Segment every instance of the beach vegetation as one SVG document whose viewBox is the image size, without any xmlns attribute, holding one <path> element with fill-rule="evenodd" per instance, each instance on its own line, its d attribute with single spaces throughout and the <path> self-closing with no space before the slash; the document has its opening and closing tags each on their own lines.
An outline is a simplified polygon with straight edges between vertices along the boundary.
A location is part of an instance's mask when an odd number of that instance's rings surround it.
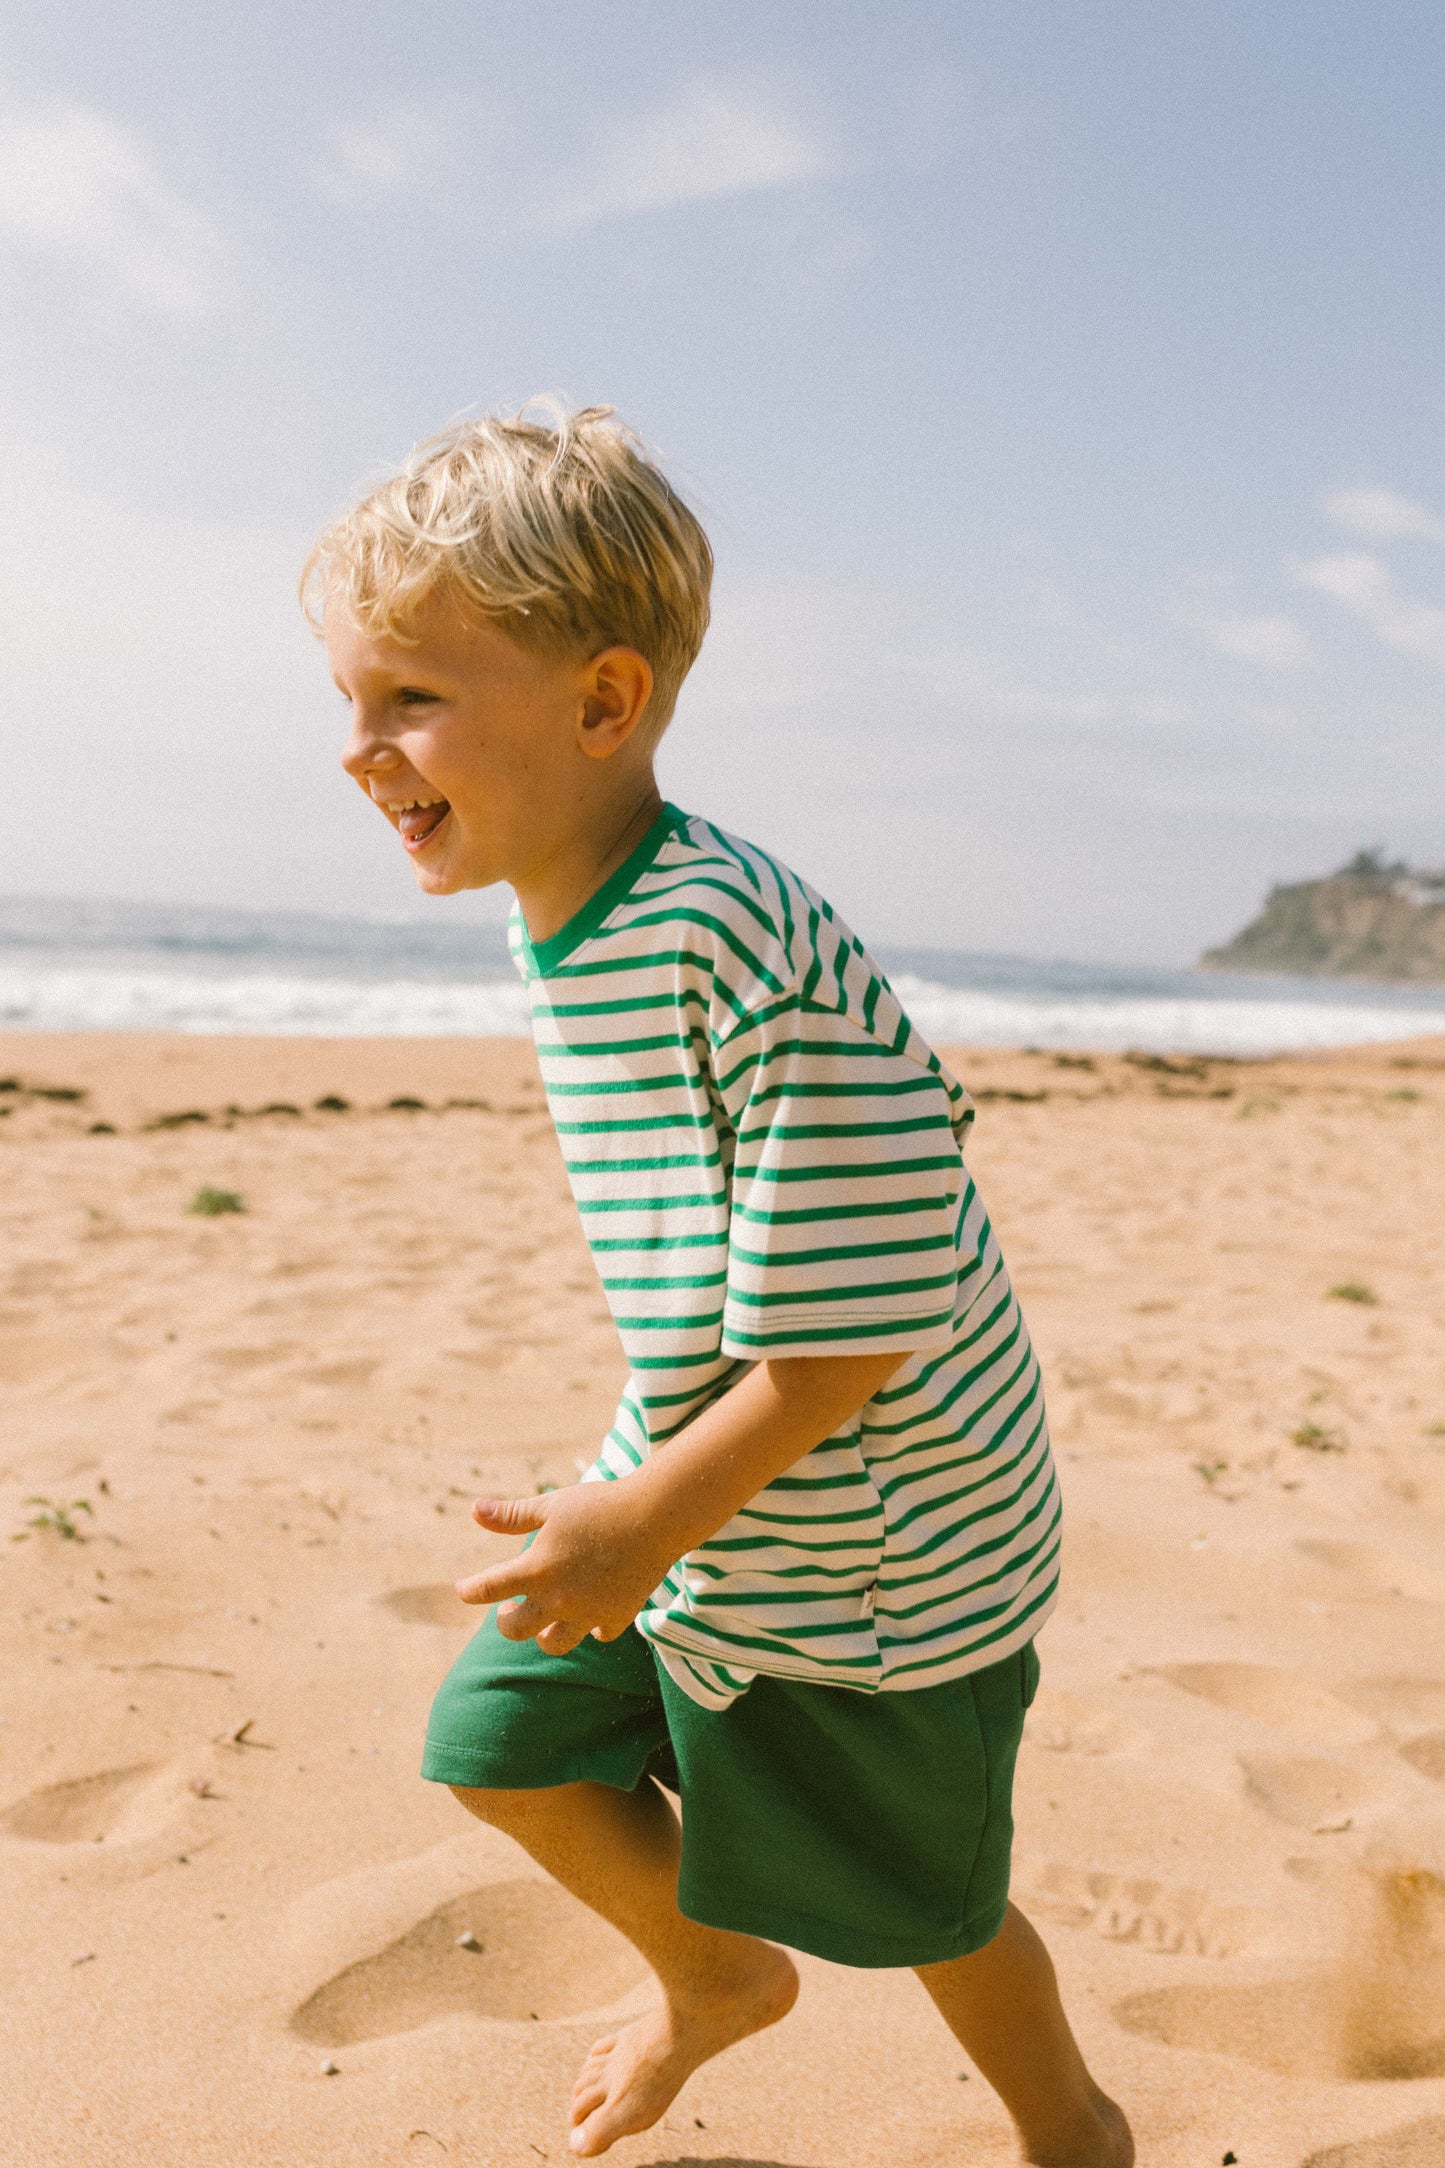
<svg viewBox="0 0 1445 2168">
<path fill-rule="evenodd" d="M 424 1100 L 408 1095 L 393 1097 L 387 1104 L 388 1110 L 403 1111 L 416 1111 L 425 1110 L 426 1104 Z"/>
<path fill-rule="evenodd" d="M 1379 1299 L 1374 1290 L 1365 1283 L 1353 1279 L 1332 1285 L 1327 1291 L 1327 1299 L 1342 1301 L 1365 1306 L 1377 1305 Z"/>
<path fill-rule="evenodd" d="M 1291 1440 L 1297 1447 L 1319 1453 L 1344 1453 L 1347 1449 L 1347 1441 L 1343 1433 L 1307 1420 L 1296 1427 L 1291 1434 Z"/>
<path fill-rule="evenodd" d="M 38 1509 L 31 1517 L 25 1529 L 11 1538 L 15 1541 L 24 1541 L 32 1530 L 53 1532 L 63 1539 L 81 1541 L 85 1539 L 75 1516 L 82 1513 L 93 1517 L 93 1507 L 88 1499 L 56 1500 L 40 1495 L 31 1495 L 23 1503 Z"/>
<path fill-rule="evenodd" d="M 336 1112 L 340 1113 L 350 1111 L 350 1102 L 340 1095 L 332 1093 L 318 1098 L 314 1103 L 316 1111 Z"/>
<path fill-rule="evenodd" d="M 216 1216 L 245 1212 L 247 1208 L 241 1193 L 208 1185 L 203 1185 L 196 1190 L 187 1209 L 191 1213 L 203 1216 Z"/>
<path fill-rule="evenodd" d="M 1230 1463 L 1223 1458 L 1206 1461 L 1197 1461 L 1193 1464 L 1194 1472 L 1200 1476 L 1207 1486 L 1213 1488 L 1220 1478 L 1228 1472 Z"/>
</svg>

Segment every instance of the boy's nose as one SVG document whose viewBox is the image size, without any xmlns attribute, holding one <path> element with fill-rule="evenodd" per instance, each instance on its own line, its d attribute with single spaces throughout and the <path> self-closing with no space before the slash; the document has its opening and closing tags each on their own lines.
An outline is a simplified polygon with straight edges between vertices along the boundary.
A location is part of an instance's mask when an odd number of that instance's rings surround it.
<svg viewBox="0 0 1445 2168">
<path fill-rule="evenodd" d="M 342 768 L 357 781 L 363 784 L 368 774 L 396 767 L 400 762 L 400 756 L 368 722 L 364 715 L 355 712 L 348 740 L 342 755 Z"/>
</svg>

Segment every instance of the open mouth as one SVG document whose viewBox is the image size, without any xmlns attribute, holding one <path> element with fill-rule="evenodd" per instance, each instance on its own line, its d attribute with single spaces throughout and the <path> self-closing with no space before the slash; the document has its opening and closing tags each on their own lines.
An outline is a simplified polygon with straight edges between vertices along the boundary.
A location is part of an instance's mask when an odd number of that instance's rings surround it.
<svg viewBox="0 0 1445 2168">
<path fill-rule="evenodd" d="M 434 839 L 450 814 L 450 807 L 447 801 L 439 800 L 423 805 L 414 805 L 401 810 L 397 820 L 397 828 L 406 849 L 412 853 L 420 852 Z"/>
</svg>

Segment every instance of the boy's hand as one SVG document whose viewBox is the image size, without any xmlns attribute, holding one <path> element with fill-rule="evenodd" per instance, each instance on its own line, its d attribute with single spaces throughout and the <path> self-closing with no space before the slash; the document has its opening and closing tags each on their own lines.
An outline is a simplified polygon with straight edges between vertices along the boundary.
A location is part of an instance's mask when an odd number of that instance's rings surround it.
<svg viewBox="0 0 1445 2168">
<path fill-rule="evenodd" d="M 593 1631 L 607 1642 L 626 1631 L 674 1561 L 659 1556 L 621 1483 L 589 1482 L 517 1500 L 478 1500 L 471 1513 L 480 1526 L 504 1535 L 537 1532 L 531 1545 L 514 1559 L 456 1583 L 461 1599 L 470 1604 L 498 1603 L 497 1624 L 503 1636 L 515 1640 L 535 1639 L 547 1654 L 565 1655 Z"/>
<path fill-rule="evenodd" d="M 477 1501 L 472 1516 L 483 1527 L 506 1535 L 535 1531 L 535 1540 L 521 1556 L 455 1584 L 464 1602 L 499 1603 L 498 1629 L 514 1641 L 534 1638 L 547 1654 L 565 1655 L 592 1632 L 607 1641 L 626 1631 L 675 1562 L 715 1535 L 746 1503 L 865 1405 L 906 1358 L 897 1349 L 864 1355 L 761 1361 L 634 1471 L 614 1480 L 586 1482 L 526 1499 Z"/>
</svg>

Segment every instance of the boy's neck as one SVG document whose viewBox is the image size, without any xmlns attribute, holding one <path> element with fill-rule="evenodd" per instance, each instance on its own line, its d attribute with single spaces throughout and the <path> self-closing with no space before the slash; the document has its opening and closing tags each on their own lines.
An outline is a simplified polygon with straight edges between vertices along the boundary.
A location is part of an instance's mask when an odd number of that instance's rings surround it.
<svg viewBox="0 0 1445 2168">
<path fill-rule="evenodd" d="M 542 862 L 517 878 L 513 883 L 529 938 L 535 943 L 547 941 L 560 931 L 634 851 L 664 810 L 664 802 L 651 769 L 636 779 L 634 788 L 587 811 Z"/>
</svg>

